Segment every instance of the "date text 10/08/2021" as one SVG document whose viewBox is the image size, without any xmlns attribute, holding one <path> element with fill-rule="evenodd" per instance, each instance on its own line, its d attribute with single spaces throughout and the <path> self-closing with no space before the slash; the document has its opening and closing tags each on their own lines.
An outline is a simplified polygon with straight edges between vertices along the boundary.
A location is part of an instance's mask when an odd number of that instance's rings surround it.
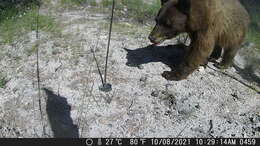
<svg viewBox="0 0 260 146">
<path fill-rule="evenodd" d="M 105 138 L 103 139 L 97 139 L 96 144 L 98 145 L 108 145 L 106 146 L 113 145 L 132 145 L 142 145 L 146 146 L 147 145 L 158 146 L 163 145 L 161 146 L 180 145 L 228 145 L 249 145 L 247 146 L 253 145 L 251 146 L 257 145 L 257 144 L 259 140 L 258 140 L 254 138 Z M 87 138 L 86 143 L 88 145 L 90 145 L 95 144 L 95 139 L 94 141 L 89 139 L 89 142 Z"/>
</svg>

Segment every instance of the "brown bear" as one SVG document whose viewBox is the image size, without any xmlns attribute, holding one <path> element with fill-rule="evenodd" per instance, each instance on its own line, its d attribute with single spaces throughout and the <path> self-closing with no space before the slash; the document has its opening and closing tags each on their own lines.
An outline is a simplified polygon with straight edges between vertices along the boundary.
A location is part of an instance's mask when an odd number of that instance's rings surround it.
<svg viewBox="0 0 260 146">
<path fill-rule="evenodd" d="M 150 41 L 155 44 L 163 42 L 164 40 L 173 38 L 179 34 L 184 32 L 188 33 L 191 40 L 191 43 L 182 63 L 172 71 L 167 71 L 163 72 L 162 76 L 169 80 L 180 80 L 184 79 L 201 65 L 208 61 L 209 58 L 218 59 L 221 55 L 222 48 L 224 51 L 222 61 L 218 64 L 218 68 L 225 69 L 232 65 L 232 61 L 244 40 L 249 24 L 249 15 L 245 9 L 238 0 L 161 0 L 162 5 L 155 20 L 156 21 L 156 25 L 149 36 Z"/>
</svg>

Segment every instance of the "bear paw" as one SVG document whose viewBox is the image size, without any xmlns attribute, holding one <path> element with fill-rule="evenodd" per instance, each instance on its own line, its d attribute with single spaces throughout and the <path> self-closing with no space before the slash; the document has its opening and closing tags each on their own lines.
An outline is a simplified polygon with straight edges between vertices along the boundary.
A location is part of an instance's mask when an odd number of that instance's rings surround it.
<svg viewBox="0 0 260 146">
<path fill-rule="evenodd" d="M 162 74 L 163 77 L 168 80 L 175 81 L 179 81 L 187 78 L 187 76 L 185 76 L 178 72 L 174 71 L 164 71 Z"/>
<path fill-rule="evenodd" d="M 226 65 L 219 63 L 214 63 L 213 65 L 217 68 L 221 70 L 224 70 L 229 68 L 230 66 L 231 65 Z"/>
</svg>

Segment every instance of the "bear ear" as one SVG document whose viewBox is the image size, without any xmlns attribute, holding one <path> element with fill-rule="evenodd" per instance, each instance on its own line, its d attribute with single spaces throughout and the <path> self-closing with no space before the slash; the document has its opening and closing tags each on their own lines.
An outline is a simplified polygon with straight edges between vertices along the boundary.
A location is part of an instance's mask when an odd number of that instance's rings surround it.
<svg viewBox="0 0 260 146">
<path fill-rule="evenodd" d="M 177 6 L 178 9 L 185 14 L 189 14 L 190 9 L 191 5 L 191 4 L 190 0 L 179 0 Z"/>
<path fill-rule="evenodd" d="M 161 5 L 165 5 L 163 4 L 169 1 L 170 0 L 161 0 Z"/>
<path fill-rule="evenodd" d="M 166 2 L 171 1 L 175 4 L 178 3 L 179 0 L 161 0 L 161 5 L 164 5 Z"/>
</svg>

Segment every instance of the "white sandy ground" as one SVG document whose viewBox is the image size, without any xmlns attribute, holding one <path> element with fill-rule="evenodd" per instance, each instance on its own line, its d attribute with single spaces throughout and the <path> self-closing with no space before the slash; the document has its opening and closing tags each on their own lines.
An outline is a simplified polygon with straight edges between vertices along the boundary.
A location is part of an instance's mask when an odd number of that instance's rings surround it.
<svg viewBox="0 0 260 146">
<path fill-rule="evenodd" d="M 40 32 L 40 68 L 41 86 L 46 90 L 41 90 L 43 119 L 41 119 L 38 103 L 36 68 L 36 52 L 30 53 L 30 50 L 35 43 L 35 31 L 18 38 L 12 45 L 1 45 L 0 71 L 7 76 L 8 82 L 5 88 L 0 88 L 0 137 L 260 137 L 260 94 L 241 83 L 241 82 L 259 89 L 259 83 L 250 81 L 241 75 L 234 67 L 224 72 L 235 77 L 238 81 L 220 72 L 210 63 L 208 68 L 196 71 L 186 80 L 176 82 L 166 80 L 160 75 L 163 71 L 171 69 L 161 60 L 155 59 L 159 50 L 139 49 L 149 45 L 148 36 L 151 26 L 138 26 L 129 22 L 116 22 L 113 29 L 107 81 L 112 84 L 113 90 L 107 94 L 98 90 L 101 83 L 91 50 L 99 39 L 96 51 L 97 58 L 103 72 L 104 68 L 108 29 L 107 30 L 108 15 L 95 13 L 85 10 L 72 10 L 57 13 L 55 17 L 62 25 L 62 36 L 55 36 L 45 32 Z M 163 59 L 169 57 L 167 53 L 160 55 Z M 139 65 L 131 65 L 131 61 L 137 61 Z M 173 40 L 161 45 L 174 44 Z M 238 61 L 243 64 L 242 57 L 238 56 Z M 131 54 L 123 48 L 135 51 Z"/>
</svg>

